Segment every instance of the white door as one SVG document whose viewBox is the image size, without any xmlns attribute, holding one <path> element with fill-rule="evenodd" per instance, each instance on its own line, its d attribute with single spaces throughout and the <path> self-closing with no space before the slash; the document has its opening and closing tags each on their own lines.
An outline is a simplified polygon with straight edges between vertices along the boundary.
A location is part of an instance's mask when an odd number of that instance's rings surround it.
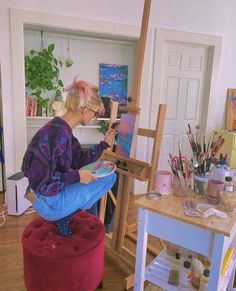
<svg viewBox="0 0 236 291">
<path fill-rule="evenodd" d="M 171 41 L 165 41 L 162 50 L 162 54 L 161 67 L 158 61 L 158 51 L 156 61 L 158 68 L 154 69 L 154 74 L 160 77 L 156 80 L 157 84 L 155 84 L 155 77 L 153 85 L 152 110 L 157 108 L 157 103 L 163 103 L 167 104 L 167 111 L 159 165 L 159 169 L 170 169 L 168 163 L 169 153 L 178 154 L 178 142 L 180 142 L 182 154 L 191 158 L 191 150 L 186 133 L 188 129 L 188 124 L 190 124 L 193 131 L 196 132 L 197 129 L 201 129 L 202 134 L 204 135 L 209 92 L 208 89 L 208 75 L 211 71 L 209 68 L 209 47 L 201 44 L 190 44 L 185 42 Z M 159 86 L 159 99 L 157 100 L 155 94 L 155 85 Z M 154 118 L 151 118 L 151 127 L 154 127 L 155 122 Z M 157 117 L 154 113 L 151 115 Z"/>
<path fill-rule="evenodd" d="M 203 115 L 206 97 L 205 91 L 206 83 L 206 78 L 208 58 L 208 47 L 194 46 L 186 44 L 180 44 L 167 42 L 165 48 L 164 63 L 162 69 L 162 75 L 161 82 L 162 86 L 161 91 L 161 98 L 160 103 L 167 103 L 167 109 L 165 131 L 165 137 L 163 141 L 162 153 L 160 163 L 161 168 L 165 168 L 168 167 L 168 162 L 166 158 L 169 152 L 174 154 L 178 154 L 178 141 L 180 141 L 181 146 L 181 150 L 184 155 L 191 156 L 191 151 L 186 133 L 188 129 L 188 123 L 195 132 L 198 127 L 204 130 Z"/>
</svg>

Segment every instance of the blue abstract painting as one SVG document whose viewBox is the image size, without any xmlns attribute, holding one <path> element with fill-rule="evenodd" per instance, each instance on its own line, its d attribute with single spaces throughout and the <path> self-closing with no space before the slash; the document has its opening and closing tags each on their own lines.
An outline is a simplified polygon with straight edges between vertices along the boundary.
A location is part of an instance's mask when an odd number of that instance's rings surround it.
<svg viewBox="0 0 236 291">
<path fill-rule="evenodd" d="M 117 144 L 115 152 L 120 155 L 125 157 L 129 157 L 133 156 L 135 149 L 135 142 L 136 142 L 135 138 L 137 134 L 137 118 L 136 114 L 121 114 L 121 118 L 120 123 L 118 127 L 117 142 Z"/>
<path fill-rule="evenodd" d="M 99 64 L 99 81 L 100 85 L 99 88 L 100 92 L 99 92 L 101 97 L 108 97 L 113 101 L 118 101 L 121 107 L 122 106 L 127 106 L 127 93 L 128 71 L 128 66 L 126 65 L 104 64 Z"/>
</svg>

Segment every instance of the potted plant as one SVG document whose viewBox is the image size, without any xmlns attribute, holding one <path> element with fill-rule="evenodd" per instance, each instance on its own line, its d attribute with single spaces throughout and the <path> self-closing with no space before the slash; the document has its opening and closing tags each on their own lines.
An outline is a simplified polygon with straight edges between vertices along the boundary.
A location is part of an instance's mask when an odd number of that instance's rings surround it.
<svg viewBox="0 0 236 291">
<path fill-rule="evenodd" d="M 109 122 L 105 120 L 100 120 L 98 123 L 98 124 L 100 127 L 98 129 L 99 133 L 100 131 L 104 136 L 108 130 L 109 126 Z"/>
<path fill-rule="evenodd" d="M 50 44 L 47 48 L 44 48 L 39 51 L 31 50 L 29 55 L 25 57 L 25 71 L 26 87 L 32 91 L 31 94 L 32 96 L 36 96 L 37 101 L 37 105 L 39 109 L 43 108 L 45 110 L 48 108 L 49 98 L 45 98 L 45 93 L 48 91 L 53 91 L 55 96 L 60 96 L 62 93 L 63 83 L 59 76 L 59 66 L 62 67 L 62 62 L 57 60 L 53 54 L 54 48 L 54 44 Z"/>
</svg>

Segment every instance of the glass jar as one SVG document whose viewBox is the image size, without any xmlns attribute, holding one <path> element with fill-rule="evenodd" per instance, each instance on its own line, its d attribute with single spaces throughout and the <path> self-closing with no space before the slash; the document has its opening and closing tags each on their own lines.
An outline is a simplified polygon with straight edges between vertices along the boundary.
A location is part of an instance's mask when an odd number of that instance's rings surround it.
<svg viewBox="0 0 236 291">
<path fill-rule="evenodd" d="M 225 183 L 223 181 L 215 180 L 209 180 L 208 183 L 208 195 L 207 199 L 210 204 L 214 204 L 215 205 L 219 204 L 220 194 L 220 192 L 224 190 Z"/>
<path fill-rule="evenodd" d="M 208 185 L 208 176 L 194 175 L 193 178 L 194 189 L 194 193 L 200 196 L 206 197 L 205 196 L 207 195 Z"/>
<path fill-rule="evenodd" d="M 173 176 L 172 185 L 173 191 L 173 195 L 180 197 L 186 197 L 188 195 L 189 183 L 187 179 L 180 180 L 176 175 Z"/>
<path fill-rule="evenodd" d="M 222 209 L 223 210 L 227 212 L 231 212 L 236 206 L 236 192 L 234 191 L 225 191 L 225 190 L 220 192 L 220 205 Z"/>
</svg>

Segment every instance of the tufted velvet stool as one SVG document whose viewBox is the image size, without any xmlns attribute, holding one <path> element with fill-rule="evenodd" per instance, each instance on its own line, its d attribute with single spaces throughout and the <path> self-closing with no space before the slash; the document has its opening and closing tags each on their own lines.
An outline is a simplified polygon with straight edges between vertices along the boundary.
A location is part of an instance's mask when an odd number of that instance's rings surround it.
<svg viewBox="0 0 236 291">
<path fill-rule="evenodd" d="M 71 220 L 71 228 L 74 235 L 67 237 L 62 237 L 57 232 L 57 226 L 52 222 L 47 221 L 41 218 L 37 218 L 30 223 L 25 229 L 22 236 L 24 263 L 24 273 L 25 285 L 28 291 L 94 291 L 102 279 L 104 267 L 104 226 L 96 217 L 88 213 L 81 211 L 73 216 Z"/>
</svg>

